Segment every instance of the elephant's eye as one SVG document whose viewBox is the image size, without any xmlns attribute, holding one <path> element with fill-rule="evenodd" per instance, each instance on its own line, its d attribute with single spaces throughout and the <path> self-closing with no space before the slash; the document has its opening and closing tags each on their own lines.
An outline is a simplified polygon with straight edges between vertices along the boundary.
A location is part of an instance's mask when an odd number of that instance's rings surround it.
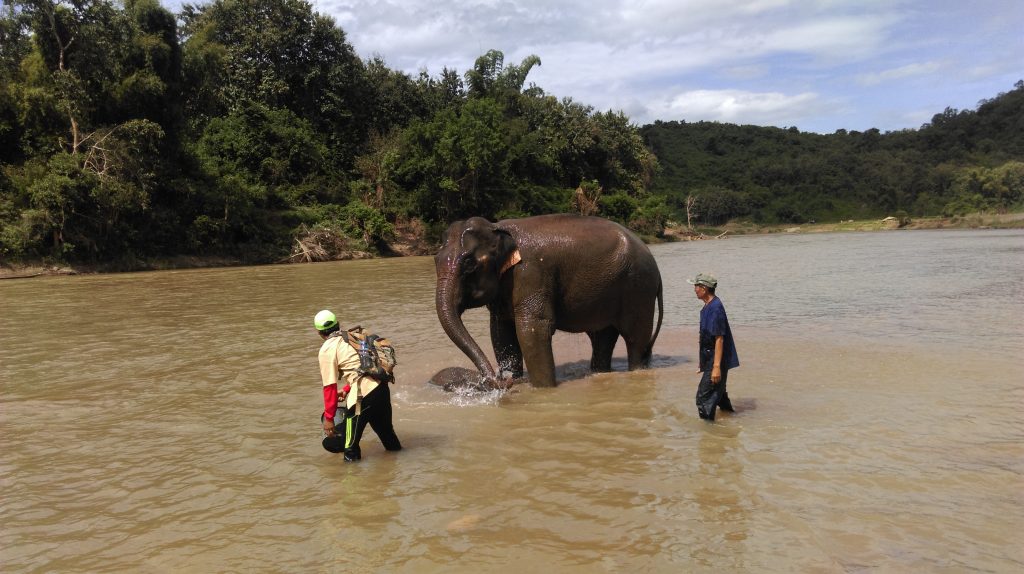
<svg viewBox="0 0 1024 574">
<path fill-rule="evenodd" d="M 463 257 L 463 259 L 461 263 L 461 267 L 463 274 L 470 274 L 476 271 L 478 267 L 478 262 L 475 257 L 470 256 Z"/>
</svg>

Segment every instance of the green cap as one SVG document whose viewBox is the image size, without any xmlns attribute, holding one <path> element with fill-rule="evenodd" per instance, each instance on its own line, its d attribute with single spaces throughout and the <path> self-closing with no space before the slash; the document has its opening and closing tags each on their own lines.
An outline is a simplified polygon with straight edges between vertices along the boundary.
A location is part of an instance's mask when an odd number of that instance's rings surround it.
<svg viewBox="0 0 1024 574">
<path fill-rule="evenodd" d="M 314 325 L 317 330 L 322 331 L 332 328 L 338 324 L 336 317 L 330 310 L 322 310 L 316 314 L 314 318 Z"/>
<path fill-rule="evenodd" d="M 699 273 L 694 279 L 688 280 L 688 283 L 695 285 L 699 285 L 714 289 L 716 288 L 718 281 L 713 275 L 705 273 Z"/>
</svg>

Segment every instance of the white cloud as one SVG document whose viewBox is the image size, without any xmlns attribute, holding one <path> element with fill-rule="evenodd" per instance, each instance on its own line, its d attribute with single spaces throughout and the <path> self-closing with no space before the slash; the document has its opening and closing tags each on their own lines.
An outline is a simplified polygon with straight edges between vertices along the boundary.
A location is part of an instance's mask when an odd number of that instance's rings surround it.
<svg viewBox="0 0 1024 574">
<path fill-rule="evenodd" d="M 907 117 L 919 117 L 921 106 L 963 108 L 1007 90 L 1021 77 L 1020 61 L 1024 61 L 1024 37 L 1019 30 L 1024 3 L 1018 0 L 976 0 L 970 3 L 937 0 L 311 0 L 315 11 L 334 17 L 360 56 L 381 55 L 390 67 L 412 74 L 424 69 L 436 77 L 444 67 L 464 73 L 490 48 L 504 52 L 506 63 L 517 63 L 531 53 L 541 57 L 542 65 L 532 70 L 528 79 L 556 97 L 569 97 L 600 110 L 621 108 L 636 123 L 679 118 L 680 105 L 687 104 L 686 121 L 705 119 L 784 125 L 827 132 L 840 128 L 903 129 Z M 174 7 L 181 0 L 162 0 Z"/>
<path fill-rule="evenodd" d="M 885 70 L 880 72 L 867 74 L 862 74 L 857 77 L 858 83 L 865 86 L 871 86 L 894 80 L 904 79 L 910 77 L 932 74 L 944 67 L 938 62 L 934 61 L 909 64 L 904 66 Z"/>
<path fill-rule="evenodd" d="M 795 125 L 798 120 L 814 110 L 820 110 L 825 107 L 818 94 L 810 92 L 791 95 L 775 92 L 753 92 L 727 89 L 729 90 L 694 90 L 677 94 L 661 110 L 652 110 L 660 117 L 667 119 L 684 119 L 688 121 L 707 120 L 741 124 L 774 125 Z"/>
<path fill-rule="evenodd" d="M 466 70 L 477 56 L 492 48 L 508 53 L 528 50 L 547 60 L 562 46 L 600 44 L 608 52 L 640 53 L 670 51 L 705 65 L 781 52 L 800 53 L 815 58 L 859 58 L 880 49 L 896 16 L 885 14 L 860 14 L 856 9 L 821 10 L 821 0 L 580 0 L 553 2 L 536 0 L 466 1 L 458 0 L 346 3 L 333 0 L 315 2 L 316 8 L 344 22 L 351 41 L 363 55 L 378 53 L 405 70 L 422 67 L 429 55 L 461 55 Z"/>
<path fill-rule="evenodd" d="M 751 64 L 747 65 L 732 66 L 724 69 L 722 73 L 724 77 L 734 80 L 749 80 L 766 77 L 770 72 L 770 66 L 762 64 Z"/>
<path fill-rule="evenodd" d="M 894 15 L 863 15 L 812 19 L 769 31 L 763 38 L 765 51 L 779 51 L 796 52 L 834 60 L 844 60 L 859 59 L 878 52 L 883 49 L 891 26 L 898 20 Z"/>
</svg>

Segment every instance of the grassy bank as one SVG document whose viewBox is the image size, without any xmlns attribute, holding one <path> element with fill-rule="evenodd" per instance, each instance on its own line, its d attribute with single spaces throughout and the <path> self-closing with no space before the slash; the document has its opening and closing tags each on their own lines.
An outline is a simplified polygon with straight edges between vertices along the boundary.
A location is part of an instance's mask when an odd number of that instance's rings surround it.
<svg viewBox="0 0 1024 574">
<path fill-rule="evenodd" d="M 218 256 L 176 256 L 149 260 L 135 260 L 88 264 L 72 264 L 59 262 L 37 261 L 14 262 L 0 261 L 0 279 L 28 278 L 37 276 L 68 275 L 146 271 L 237 266 L 245 263 L 237 259 Z"/>
<path fill-rule="evenodd" d="M 869 231 L 935 229 L 1017 229 L 1024 228 L 1024 212 L 1000 214 L 978 213 L 963 216 L 945 217 L 936 216 L 911 219 L 903 224 L 893 218 L 862 220 L 850 220 L 827 223 L 811 223 L 799 225 L 788 224 L 776 225 L 761 225 L 745 220 L 733 221 L 719 227 L 696 227 L 690 232 L 684 226 L 670 227 L 665 234 L 671 240 L 707 239 L 737 235 L 780 233 L 808 233 Z"/>
</svg>

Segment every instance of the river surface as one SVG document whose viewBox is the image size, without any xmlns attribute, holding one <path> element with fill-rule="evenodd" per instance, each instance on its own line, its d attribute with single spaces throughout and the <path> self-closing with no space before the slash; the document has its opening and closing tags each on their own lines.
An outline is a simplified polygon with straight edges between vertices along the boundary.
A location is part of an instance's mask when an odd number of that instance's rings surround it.
<svg viewBox="0 0 1024 574">
<path fill-rule="evenodd" d="M 430 257 L 313 264 L 44 278 L 0 282 L 0 572 L 633 572 L 1022 572 L 1024 560 L 1024 231 L 958 230 L 742 237 L 652 246 L 666 284 L 665 319 L 651 369 L 627 373 L 621 341 L 611 374 L 588 374 L 589 343 L 585 335 L 556 335 L 559 387 L 472 395 L 446 393 L 424 382 L 443 366 L 472 366 L 443 333 L 433 308 L 434 268 Z M 321 308 L 334 308 L 345 325 L 360 324 L 391 337 L 399 350 L 398 382 L 392 387 L 396 429 L 406 450 L 388 454 L 368 428 L 360 464 L 348 464 L 321 448 L 318 414 L 322 407 L 312 316 Z M 730 393 L 738 411 L 709 424 L 698 419 L 694 405 L 697 322 L 700 304 L 685 280 L 700 271 L 717 273 L 743 365 L 729 374 Z M 488 350 L 486 311 L 467 312 L 467 325 Z"/>
</svg>

